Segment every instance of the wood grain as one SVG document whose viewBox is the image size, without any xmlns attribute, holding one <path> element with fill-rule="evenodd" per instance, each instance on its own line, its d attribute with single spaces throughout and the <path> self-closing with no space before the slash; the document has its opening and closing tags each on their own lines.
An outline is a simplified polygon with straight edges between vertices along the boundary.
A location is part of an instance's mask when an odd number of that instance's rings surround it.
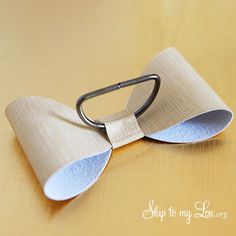
<svg viewBox="0 0 236 236">
<path fill-rule="evenodd" d="M 116 82 L 136 77 L 147 63 L 157 52 L 172 45 L 181 51 L 204 78 L 235 112 L 235 103 L 236 45 L 236 4 L 235 0 L 223 1 L 184 0 L 116 1 L 13 1 L 0 1 L 0 90 L 1 94 L 0 111 L 0 143 L 1 151 L 0 168 L 0 235 L 72 235 L 193 235 L 235 235 L 236 205 L 235 201 L 236 193 L 235 182 L 236 150 L 235 146 L 236 136 L 235 122 L 223 133 L 208 141 L 194 145 L 172 145 L 144 139 L 114 151 L 109 164 L 97 184 L 81 197 L 62 203 L 56 203 L 46 199 L 4 114 L 4 110 L 8 103 L 18 97 L 28 95 L 38 95 L 50 97 L 73 107 L 76 100 L 79 95 Z M 154 199 L 162 208 L 172 206 L 178 209 L 192 209 L 196 200 L 210 199 L 212 209 L 219 211 L 226 211 L 230 214 L 227 220 L 214 219 L 204 220 L 195 220 L 187 226 L 182 218 L 167 219 L 162 223 L 157 219 L 147 221 L 142 218 L 142 212 L 147 208 L 149 199 Z M 86 109 L 93 118 L 118 111 L 126 101 L 130 90 L 126 89 L 88 103 Z M 96 103 L 104 105 L 98 107 Z"/>
</svg>

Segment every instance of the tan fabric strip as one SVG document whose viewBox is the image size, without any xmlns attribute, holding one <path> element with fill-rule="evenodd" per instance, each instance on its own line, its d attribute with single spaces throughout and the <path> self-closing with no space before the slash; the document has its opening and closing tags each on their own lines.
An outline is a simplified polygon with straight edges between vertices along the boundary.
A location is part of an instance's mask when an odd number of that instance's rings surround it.
<svg viewBox="0 0 236 236">
<path fill-rule="evenodd" d="M 113 148 L 117 148 L 124 145 L 144 137 L 144 134 L 140 127 L 134 114 L 130 114 L 120 118 L 110 121 L 105 122 L 106 130 L 108 136 Z"/>
</svg>

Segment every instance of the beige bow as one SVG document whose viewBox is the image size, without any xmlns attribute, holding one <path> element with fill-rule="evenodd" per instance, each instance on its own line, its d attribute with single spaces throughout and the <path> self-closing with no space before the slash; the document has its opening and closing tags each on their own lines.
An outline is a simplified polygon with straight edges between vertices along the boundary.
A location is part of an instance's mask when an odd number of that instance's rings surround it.
<svg viewBox="0 0 236 236">
<path fill-rule="evenodd" d="M 95 183 L 104 169 L 110 157 L 113 148 L 119 147 L 146 136 L 153 139 L 174 143 L 200 142 L 207 139 L 222 131 L 232 121 L 233 113 L 227 106 L 206 83 L 176 49 L 168 48 L 157 55 L 145 68 L 143 75 L 155 73 L 161 77 L 161 85 L 159 93 L 153 103 L 143 115 L 136 119 L 133 114 L 147 99 L 152 89 L 152 83 L 147 82 L 142 84 L 136 85 L 129 99 L 127 106 L 123 111 L 101 119 L 106 125 L 106 133 L 95 130 L 83 124 L 75 110 L 56 101 L 47 98 L 34 96 L 20 98 L 10 104 L 6 109 L 6 115 L 34 170 L 42 186 L 47 197 L 54 200 L 64 200 L 75 196 L 85 191 Z"/>
</svg>

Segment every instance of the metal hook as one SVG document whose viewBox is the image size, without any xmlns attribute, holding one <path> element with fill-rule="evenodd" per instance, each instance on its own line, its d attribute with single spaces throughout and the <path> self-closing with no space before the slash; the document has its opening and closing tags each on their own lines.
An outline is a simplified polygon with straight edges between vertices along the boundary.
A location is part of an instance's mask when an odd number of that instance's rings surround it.
<svg viewBox="0 0 236 236">
<path fill-rule="evenodd" d="M 121 82 L 107 87 L 96 90 L 97 91 L 90 92 L 81 96 L 77 101 L 76 106 L 77 112 L 82 121 L 86 124 L 94 128 L 105 130 L 105 124 L 101 122 L 95 121 L 92 120 L 85 115 L 82 108 L 82 103 L 87 100 L 100 95 L 111 92 L 115 90 L 136 84 L 137 84 L 151 80 L 154 80 L 155 83 L 152 91 L 149 97 L 146 101 L 134 114 L 136 118 L 143 114 L 145 112 L 155 99 L 160 87 L 160 77 L 156 74 L 149 74 L 151 75 L 146 75 L 133 79 Z"/>
</svg>

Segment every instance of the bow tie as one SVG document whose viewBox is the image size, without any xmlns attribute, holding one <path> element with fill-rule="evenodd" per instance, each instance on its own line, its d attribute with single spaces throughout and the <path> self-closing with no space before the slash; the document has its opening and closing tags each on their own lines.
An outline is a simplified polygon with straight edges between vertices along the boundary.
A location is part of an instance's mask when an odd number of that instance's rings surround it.
<svg viewBox="0 0 236 236">
<path fill-rule="evenodd" d="M 212 137 L 226 128 L 233 118 L 233 113 L 176 49 L 168 48 L 159 53 L 145 68 L 141 77 L 96 91 L 80 98 L 77 104 L 77 111 L 61 103 L 44 97 L 32 96 L 20 98 L 12 102 L 6 109 L 6 115 L 13 129 L 43 188 L 45 195 L 52 200 L 63 200 L 71 198 L 84 192 L 95 183 L 103 171 L 111 155 L 112 150 L 144 137 L 171 143 L 189 143 L 203 141 Z M 120 112 L 99 119 L 95 121 L 90 120 L 83 112 L 81 105 L 85 99 L 129 85 L 137 83 L 134 88 L 124 110 Z M 159 90 L 159 77 L 162 82 Z"/>
</svg>

